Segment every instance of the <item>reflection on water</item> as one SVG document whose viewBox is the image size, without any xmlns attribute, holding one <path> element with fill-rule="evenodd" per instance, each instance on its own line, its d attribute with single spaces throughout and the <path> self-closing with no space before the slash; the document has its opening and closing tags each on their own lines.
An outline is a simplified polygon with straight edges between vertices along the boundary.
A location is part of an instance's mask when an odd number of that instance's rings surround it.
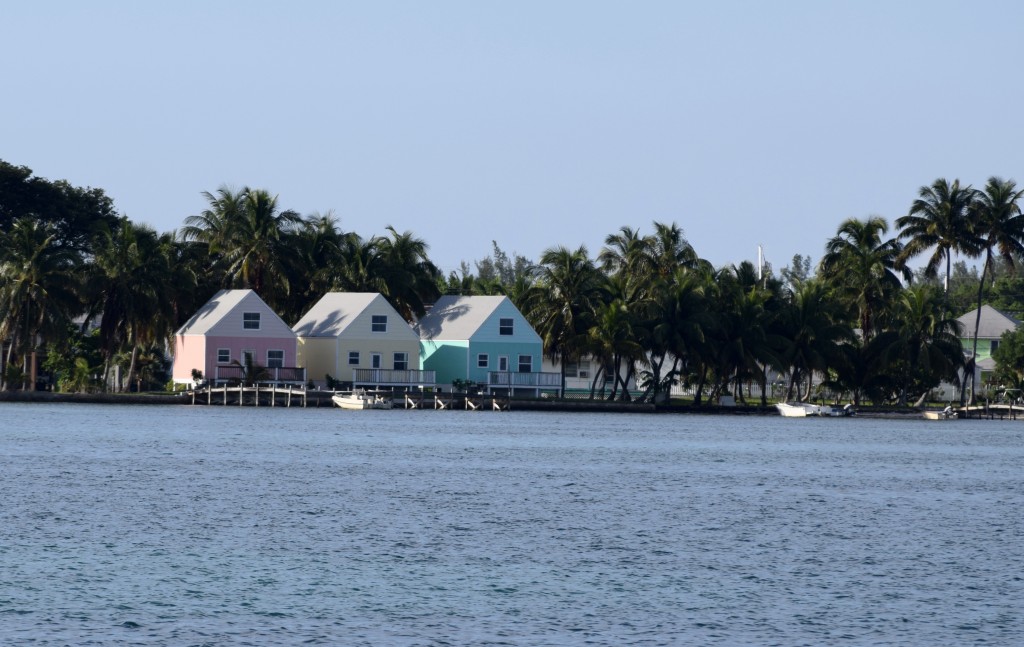
<svg viewBox="0 0 1024 647">
<path fill-rule="evenodd" d="M 148 644 L 592 644 L 596 645 L 889 643 L 894 644 L 1015 644 L 1021 640 L 1024 560 L 1024 422 L 843 420 L 637 415 L 370 411 L 0 404 L 0 557 L 0 642 L 50 645 L 129 642 Z"/>
</svg>

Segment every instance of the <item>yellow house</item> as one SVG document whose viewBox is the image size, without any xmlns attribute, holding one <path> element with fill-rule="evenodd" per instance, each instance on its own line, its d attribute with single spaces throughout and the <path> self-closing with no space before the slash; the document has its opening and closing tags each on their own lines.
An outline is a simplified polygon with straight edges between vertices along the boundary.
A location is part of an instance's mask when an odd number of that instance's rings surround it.
<svg viewBox="0 0 1024 647">
<path fill-rule="evenodd" d="M 332 292 L 323 296 L 292 328 L 298 339 L 298 364 L 306 368 L 306 375 L 318 386 L 327 386 L 327 375 L 344 384 L 344 388 L 433 386 L 433 373 L 419 370 L 419 336 L 380 293 L 352 293 Z"/>
</svg>

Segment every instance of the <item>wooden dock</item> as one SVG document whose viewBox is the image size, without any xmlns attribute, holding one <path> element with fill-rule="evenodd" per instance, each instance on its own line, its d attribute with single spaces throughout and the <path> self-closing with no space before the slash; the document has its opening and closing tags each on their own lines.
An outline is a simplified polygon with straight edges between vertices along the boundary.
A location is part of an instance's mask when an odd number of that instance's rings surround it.
<svg viewBox="0 0 1024 647">
<path fill-rule="evenodd" d="M 1015 420 L 1019 417 L 1024 418 L 1024 405 L 1008 403 L 986 403 L 986 404 L 958 407 L 954 407 L 954 412 L 958 418 L 978 418 L 997 419 L 1002 420 L 1006 419 Z"/>
<path fill-rule="evenodd" d="M 325 399 L 330 406 L 330 393 L 312 392 L 300 387 L 279 387 L 275 385 L 237 386 L 221 385 L 223 386 L 207 386 L 191 390 L 191 404 L 231 406 L 280 406 L 287 407 L 296 406 L 307 407 L 312 399 L 313 406 L 320 406 L 321 400 Z"/>
<path fill-rule="evenodd" d="M 192 405 L 228 406 L 311 407 L 333 407 L 332 391 L 314 391 L 299 387 L 221 385 L 217 386 L 206 386 L 194 389 L 189 393 Z M 453 393 L 428 393 L 420 391 L 392 394 L 393 408 L 431 410 L 469 410 L 510 411 L 510 399 L 491 395 L 472 395 Z"/>
</svg>

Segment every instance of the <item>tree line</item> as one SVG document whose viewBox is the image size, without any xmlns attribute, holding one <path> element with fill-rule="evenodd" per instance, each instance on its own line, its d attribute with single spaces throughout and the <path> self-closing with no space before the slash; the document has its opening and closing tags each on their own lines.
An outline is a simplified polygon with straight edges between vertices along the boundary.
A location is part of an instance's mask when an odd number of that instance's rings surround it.
<svg viewBox="0 0 1024 647">
<path fill-rule="evenodd" d="M 545 354 L 565 367 L 586 358 L 595 364 L 591 397 L 664 401 L 675 383 L 692 388 L 697 405 L 728 393 L 745 402 L 750 384 L 757 384 L 762 405 L 774 385 L 780 398 L 809 399 L 817 396 L 903 403 L 919 400 L 942 381 L 958 383 L 960 374 L 975 374 L 958 341 L 977 332 L 960 330 L 954 318 L 992 296 L 1002 307 L 1018 311 L 1024 291 L 1015 269 L 1024 252 L 1024 222 L 1020 207 L 1022 193 L 1012 181 L 993 177 L 980 189 L 941 179 L 921 188 L 892 233 L 884 217 L 848 218 L 826 242 L 819 264 L 799 254 L 780 272 L 748 262 L 717 268 L 698 255 L 676 223 L 654 222 L 648 233 L 628 226 L 609 234 L 599 251 L 553 245 L 536 260 L 506 253 L 493 241 L 490 255 L 445 276 L 429 258 L 427 242 L 406 230 L 367 238 L 343 229 L 333 213 L 302 215 L 279 205 L 277 196 L 264 189 L 223 187 L 203 194 L 207 207 L 173 232 L 159 233 L 118 214 L 104 192 L 34 177 L 30 169 L 0 163 L 0 338 L 6 342 L 5 388 L 29 388 L 36 354 L 45 349 L 46 367 L 64 390 L 103 388 L 113 367 L 121 367 L 121 388 L 161 380 L 166 364 L 164 353 L 175 330 L 220 288 L 252 288 L 288 322 L 294 322 L 327 291 L 378 291 L 411 322 L 442 294 L 506 294 L 518 306 L 543 339 Z M 981 268 L 970 268 L 956 257 L 979 259 Z M 925 265 L 913 273 L 909 264 L 921 256 Z M 639 396 L 626 387 L 634 381 L 643 389 Z M 98 322 L 92 333 L 83 323 Z"/>
</svg>

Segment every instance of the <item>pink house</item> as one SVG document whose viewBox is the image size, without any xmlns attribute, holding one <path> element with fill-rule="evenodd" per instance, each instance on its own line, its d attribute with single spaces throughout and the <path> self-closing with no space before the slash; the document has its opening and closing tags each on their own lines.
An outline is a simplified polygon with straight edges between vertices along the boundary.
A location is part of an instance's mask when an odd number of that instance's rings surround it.
<svg viewBox="0 0 1024 647">
<path fill-rule="evenodd" d="M 195 313 L 175 334 L 175 348 L 172 377 L 175 384 L 193 384 L 193 370 L 202 371 L 204 379 L 212 383 L 222 383 L 244 379 L 246 366 L 258 366 L 267 369 L 259 373 L 258 381 L 281 383 L 305 383 L 304 369 L 296 368 L 297 336 L 253 290 L 221 290 Z"/>
</svg>

